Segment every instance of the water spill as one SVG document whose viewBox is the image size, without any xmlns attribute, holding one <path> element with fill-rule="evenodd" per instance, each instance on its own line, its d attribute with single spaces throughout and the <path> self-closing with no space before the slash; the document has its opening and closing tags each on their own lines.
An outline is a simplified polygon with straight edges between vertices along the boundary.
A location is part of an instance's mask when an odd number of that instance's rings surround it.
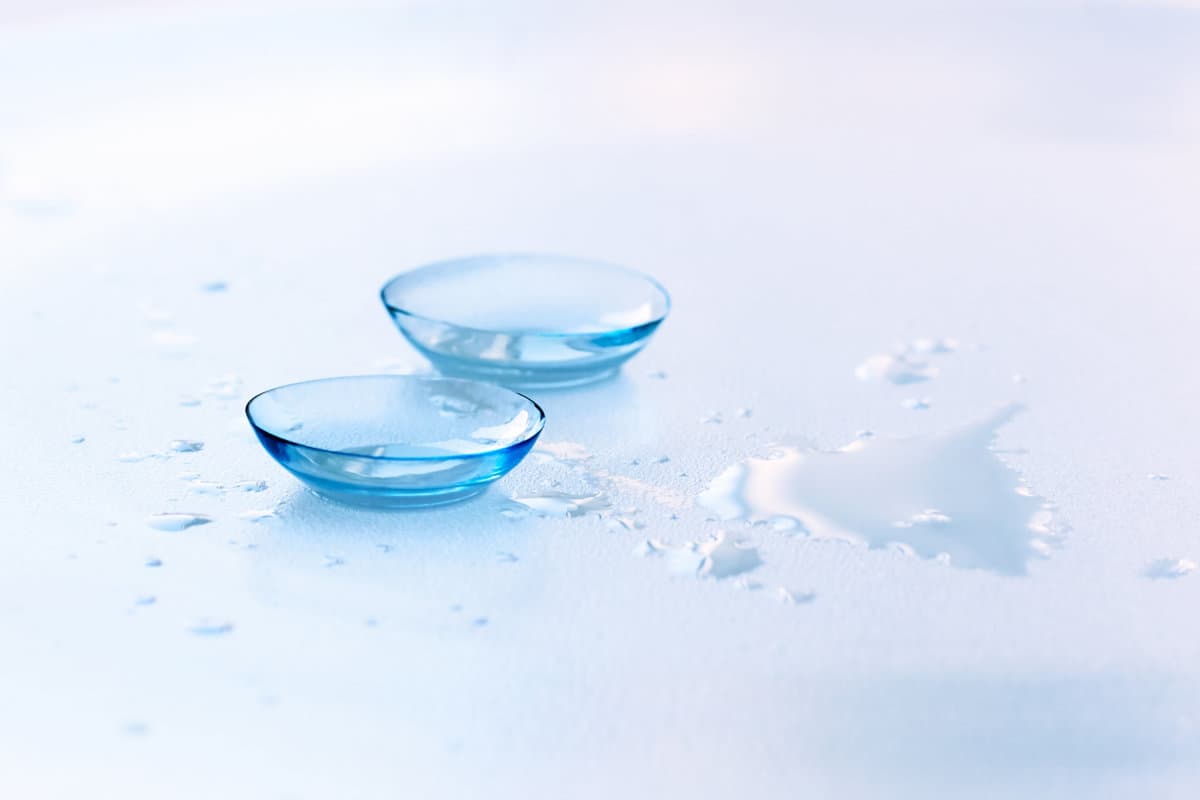
<svg viewBox="0 0 1200 800">
<path fill-rule="evenodd" d="M 250 510 L 237 514 L 238 519 L 244 520 L 254 523 L 258 523 L 276 519 L 278 515 L 274 509 L 264 509 L 260 510 Z"/>
<path fill-rule="evenodd" d="M 181 513 L 160 513 L 147 516 L 146 523 L 151 527 L 159 530 L 173 532 L 182 531 L 192 527 L 208 524 L 213 521 L 212 517 L 203 514 Z"/>
<path fill-rule="evenodd" d="M 171 451 L 179 453 L 190 453 L 202 451 L 204 447 L 204 442 L 196 440 L 177 439 L 171 441 L 168 446 Z"/>
<path fill-rule="evenodd" d="M 912 410 L 926 410 L 930 408 L 932 404 L 931 398 L 927 397 L 922 397 L 920 398 L 907 398 L 902 401 L 902 405 L 906 408 Z"/>
<path fill-rule="evenodd" d="M 205 619 L 190 627 L 189 631 L 194 634 L 201 636 L 210 637 L 222 636 L 231 633 L 234 629 L 233 623 L 221 620 Z"/>
<path fill-rule="evenodd" d="M 232 490 L 250 493 L 259 493 L 268 490 L 268 483 L 264 480 L 245 480 L 236 482 L 232 486 Z"/>
<path fill-rule="evenodd" d="M 683 574 L 720 579 L 737 575 L 752 570 L 763 563 L 756 548 L 748 544 L 738 542 L 722 531 L 715 536 L 704 540 L 688 542 L 678 546 L 671 546 L 655 540 L 647 540 L 634 549 L 634 554 L 643 557 L 660 557 L 664 559 L 670 572 L 677 574 Z"/>
<path fill-rule="evenodd" d="M 1152 579 L 1174 579 L 1182 577 L 1194 571 L 1200 566 L 1194 561 L 1184 558 L 1163 558 L 1153 562 L 1146 568 L 1144 575 Z"/>
<path fill-rule="evenodd" d="M 549 517 L 577 517 L 592 512 L 606 511 L 612 507 L 603 493 L 577 494 L 555 491 L 547 491 L 540 494 L 521 497 L 513 496 L 513 501 L 540 516 Z"/>
<path fill-rule="evenodd" d="M 163 561 L 158 558 L 149 558 L 145 563 L 145 567 L 156 568 L 163 566 Z"/>
<path fill-rule="evenodd" d="M 904 438 L 880 437 L 856 441 L 836 451 L 781 447 L 769 458 L 754 458 L 734 465 L 716 477 L 696 501 L 723 520 L 794 519 L 813 536 L 864 542 L 874 549 L 900 543 L 919 556 L 932 559 L 945 552 L 954 566 L 986 569 L 1009 575 L 1025 575 L 1029 558 L 1044 555 L 1066 530 L 1048 503 L 1024 486 L 1018 475 L 997 459 L 990 448 L 997 430 L 1021 410 L 1010 405 L 981 420 L 939 434 Z"/>
</svg>

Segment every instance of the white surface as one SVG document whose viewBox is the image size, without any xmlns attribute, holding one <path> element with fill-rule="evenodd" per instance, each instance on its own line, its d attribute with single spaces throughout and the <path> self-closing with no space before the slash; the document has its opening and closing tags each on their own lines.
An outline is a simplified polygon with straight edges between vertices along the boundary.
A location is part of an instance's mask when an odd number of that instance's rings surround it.
<svg viewBox="0 0 1200 800">
<path fill-rule="evenodd" d="M 687 8 L 409 5 L 394 10 L 124 11 L 23 19 L 0 30 L 0 405 L 6 458 L 0 468 L 0 795 L 7 797 L 1193 797 L 1200 789 L 1200 574 L 1151 580 L 1144 573 L 1156 559 L 1200 557 L 1197 177 L 1200 172 L 1200 12 L 1188 3 L 1062 4 L 825 10 L 709 3 Z M 660 487 L 653 497 L 626 481 L 618 505 L 638 507 L 646 530 L 616 532 L 597 517 L 510 520 L 499 514 L 509 496 L 575 477 L 553 462 L 531 460 L 479 501 L 426 513 L 367 513 L 330 505 L 301 491 L 251 439 L 240 406 L 253 391 L 293 380 L 421 363 L 391 327 L 375 292 L 398 269 L 435 258 L 504 248 L 557 251 L 623 262 L 655 273 L 674 293 L 675 313 L 618 382 L 542 398 L 550 418 L 544 440 L 586 445 L 597 468 Z M 680 544 L 721 530 L 693 500 L 721 471 L 778 438 L 837 448 L 863 429 L 894 435 L 944 430 L 1016 399 L 1029 409 L 999 431 L 1003 456 L 1073 527 L 1061 546 L 1016 578 L 856 545 L 725 525 L 760 548 L 759 591 L 668 572 L 658 560 L 630 555 L 649 536 Z M 863 360 L 920 335 L 959 338 L 935 379 L 912 387 L 857 381 Z M 187 494 L 183 471 L 210 481 L 267 480 L 267 493 Z M 147 526 L 150 513 L 210 513 L 216 522 L 175 533 Z M 160 451 L 179 438 L 205 441 L 203 452 L 123 463 L 121 453 Z M 243 379 L 225 399 L 205 389 L 229 372 Z M 239 513 L 279 506 L 279 519 L 252 524 Z M 203 622 L 234 625 L 223 637 L 191 633 Z M 814 598 L 782 604 L 777 587 Z"/>
</svg>

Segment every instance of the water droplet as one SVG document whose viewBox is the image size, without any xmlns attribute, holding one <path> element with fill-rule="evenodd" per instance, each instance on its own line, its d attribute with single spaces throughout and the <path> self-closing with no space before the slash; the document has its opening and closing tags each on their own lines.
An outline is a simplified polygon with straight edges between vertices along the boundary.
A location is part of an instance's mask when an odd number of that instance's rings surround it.
<svg viewBox="0 0 1200 800">
<path fill-rule="evenodd" d="M 637 547 L 634 552 L 638 557 L 659 556 L 665 559 L 669 571 L 678 574 L 686 574 L 720 579 L 740 574 L 760 566 L 762 562 L 756 547 L 737 542 L 722 531 L 714 537 L 700 541 L 688 542 L 675 548 L 653 540 L 648 540 Z"/>
<path fill-rule="evenodd" d="M 954 352 L 959 349 L 959 343 L 956 339 L 950 338 L 918 338 L 909 343 L 906 348 L 910 352 L 925 354 L 944 354 Z"/>
<path fill-rule="evenodd" d="M 783 587 L 779 587 L 776 593 L 777 597 L 782 603 L 790 605 L 798 605 L 807 604 L 813 602 L 816 596 L 814 592 L 808 591 L 803 592 L 799 591 L 789 590 Z"/>
<path fill-rule="evenodd" d="M 718 476 L 696 500 L 723 520 L 754 520 L 785 516 L 798 520 L 814 537 L 858 541 L 878 549 L 900 541 L 926 559 L 948 552 L 956 566 L 988 569 L 1004 574 L 1025 574 L 1027 559 L 1038 554 L 1033 540 L 1059 537 L 1066 529 L 1038 497 L 1017 494 L 1022 480 L 989 450 L 997 429 L 1019 412 L 1019 406 L 1008 406 L 979 421 L 941 433 L 905 438 L 881 437 L 855 441 L 836 451 L 820 451 L 795 447 L 782 448 L 781 459 L 754 458 L 734 465 Z M 920 519 L 932 509 L 949 520 Z M 896 527 L 897 521 L 914 523 L 906 527 Z"/>
<path fill-rule="evenodd" d="M 86 436 L 78 435 L 73 437 L 70 441 L 74 444 L 80 444 L 86 442 Z"/>
<path fill-rule="evenodd" d="M 333 568 L 341 566 L 346 563 L 343 558 L 335 556 L 326 555 L 324 558 L 324 562 L 323 566 L 326 568 Z"/>
<path fill-rule="evenodd" d="M 379 543 L 375 545 L 381 552 L 385 553 L 389 553 L 394 550 L 394 546 L 390 544 Z"/>
<path fill-rule="evenodd" d="M 646 527 L 645 523 L 635 517 L 635 512 L 610 515 L 606 520 L 606 525 L 609 529 L 619 531 L 628 531 L 644 529 Z"/>
<path fill-rule="evenodd" d="M 370 628 L 374 628 L 378 626 L 378 620 L 374 618 L 370 617 L 364 620 L 365 625 Z"/>
<path fill-rule="evenodd" d="M 487 626 L 490 620 L 486 617 L 477 617 L 471 621 L 472 626 L 478 628 Z"/>
<path fill-rule="evenodd" d="M 931 398 L 927 397 L 920 398 L 907 398 L 902 401 L 903 406 L 911 410 L 926 410 L 930 408 L 932 404 Z"/>
<path fill-rule="evenodd" d="M 207 524 L 213 521 L 212 517 L 202 514 L 180 513 L 158 513 L 150 516 L 146 519 L 148 525 L 159 530 L 177 532 L 193 527 Z"/>
<path fill-rule="evenodd" d="M 122 453 L 117 456 L 117 461 L 124 463 L 136 463 L 151 459 L 162 458 L 161 454 L 153 453 L 146 453 L 135 451 L 128 451 Z"/>
<path fill-rule="evenodd" d="M 734 587 L 746 591 L 757 591 L 763 589 L 763 584 L 759 582 L 742 577 L 737 579 L 734 583 Z"/>
<path fill-rule="evenodd" d="M 667 456 L 663 455 L 658 457 L 653 460 L 653 463 L 658 464 L 667 464 L 671 459 Z"/>
<path fill-rule="evenodd" d="M 925 381 L 937 376 L 938 370 L 923 361 L 913 359 L 903 353 L 899 354 L 878 354 L 869 357 L 855 369 L 855 376 L 863 382 L 886 381 L 898 385 L 905 385 Z"/>
<path fill-rule="evenodd" d="M 158 558 L 149 558 L 145 563 L 145 567 L 156 568 L 163 566 L 163 561 Z"/>
<path fill-rule="evenodd" d="M 178 474 L 178 478 L 183 481 L 188 482 L 200 479 L 201 473 L 196 471 L 186 471 Z"/>
<path fill-rule="evenodd" d="M 651 379 L 658 380 L 664 380 L 668 378 L 668 373 L 662 370 L 655 370 L 647 373 L 647 377 Z"/>
<path fill-rule="evenodd" d="M 520 559 L 515 554 L 505 551 L 498 551 L 496 559 L 498 563 L 516 563 Z"/>
<path fill-rule="evenodd" d="M 567 464 L 583 462 L 592 459 L 593 455 L 587 447 L 579 443 L 567 441 L 537 442 L 536 452 L 542 455 L 548 456 L 553 459 Z"/>
<path fill-rule="evenodd" d="M 268 490 L 268 483 L 264 480 L 244 480 L 234 483 L 232 487 L 235 491 L 239 491 L 251 493 L 259 493 Z"/>
<path fill-rule="evenodd" d="M 227 291 L 229 287 L 228 283 L 223 280 L 217 280 L 204 283 L 201 286 L 202 291 L 210 293 L 219 293 Z"/>
<path fill-rule="evenodd" d="M 1144 574 L 1151 579 L 1174 579 L 1182 577 L 1194 571 L 1200 566 L 1196 562 L 1186 558 L 1162 558 L 1151 563 L 1146 569 Z"/>
<path fill-rule="evenodd" d="M 451 613 L 461 613 L 463 610 L 463 605 L 455 603 L 449 606 L 448 609 Z"/>
<path fill-rule="evenodd" d="M 201 401 L 198 397 L 184 395 L 180 397 L 177 404 L 182 407 L 196 407 L 201 405 Z"/>
<path fill-rule="evenodd" d="M 231 373 L 227 373 L 209 382 L 204 393 L 222 399 L 232 399 L 239 393 L 242 382 L 238 376 Z"/>
<path fill-rule="evenodd" d="M 713 411 L 700 419 L 701 424 L 722 424 L 724 420 L 723 415 L 718 411 Z"/>
<path fill-rule="evenodd" d="M 1158 473 L 1149 473 L 1147 476 L 1148 479 L 1152 481 L 1164 481 L 1169 480 L 1169 476 L 1164 474 Z"/>
<path fill-rule="evenodd" d="M 752 417 L 753 413 L 752 409 L 744 407 L 735 410 L 735 416 L 743 419 Z"/>
<path fill-rule="evenodd" d="M 205 619 L 190 627 L 189 631 L 194 634 L 202 636 L 211 637 L 221 636 L 229 634 L 234 630 L 234 626 L 232 622 L 209 619 Z"/>
<path fill-rule="evenodd" d="M 152 595 L 144 595 L 136 598 L 134 602 L 136 606 L 148 606 L 156 603 L 156 597 Z"/>
<path fill-rule="evenodd" d="M 240 519 L 254 523 L 258 523 L 275 519 L 278 515 L 274 509 L 263 509 L 259 510 L 250 510 L 242 512 L 236 516 Z"/>
<path fill-rule="evenodd" d="M 140 738 L 149 734 L 149 726 L 142 722 L 131 722 L 126 724 L 122 728 L 122 733 L 127 736 L 135 738 Z"/>
<path fill-rule="evenodd" d="M 189 482 L 188 489 L 189 493 L 209 495 L 219 495 L 224 493 L 224 485 L 215 481 L 193 480 Z"/>
<path fill-rule="evenodd" d="M 871 430 L 867 429 L 863 429 L 856 432 L 855 436 L 859 439 L 866 439 L 873 438 L 876 434 Z"/>
<path fill-rule="evenodd" d="M 578 517 L 587 513 L 608 510 L 610 505 L 606 497 L 601 493 L 578 495 L 555 491 L 548 491 L 541 494 L 523 497 L 513 497 L 512 500 L 540 516 L 555 517 Z"/>
<path fill-rule="evenodd" d="M 171 441 L 169 445 L 169 450 L 180 453 L 190 453 L 202 451 L 204 447 L 204 442 L 196 440 L 177 439 Z"/>
</svg>

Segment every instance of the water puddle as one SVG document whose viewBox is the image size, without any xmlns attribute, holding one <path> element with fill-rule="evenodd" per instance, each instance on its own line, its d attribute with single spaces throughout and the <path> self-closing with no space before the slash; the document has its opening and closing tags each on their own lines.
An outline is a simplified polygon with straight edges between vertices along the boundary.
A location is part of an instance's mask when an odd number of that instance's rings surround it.
<svg viewBox="0 0 1200 800">
<path fill-rule="evenodd" d="M 763 564 L 756 547 L 736 541 L 726 533 L 722 532 L 713 537 L 698 541 L 687 542 L 678 546 L 673 546 L 654 540 L 647 540 L 634 549 L 634 555 L 641 557 L 657 557 L 663 559 L 669 571 L 675 574 L 721 579 L 739 575 Z"/>
<path fill-rule="evenodd" d="M 754 458 L 734 465 L 716 477 L 696 501 L 721 519 L 776 524 L 788 518 L 813 537 L 863 542 L 873 549 L 898 545 L 922 557 L 947 559 L 957 567 L 985 569 L 1008 575 L 1025 575 L 1030 558 L 1045 555 L 1066 530 L 1050 505 L 1021 482 L 1019 476 L 999 460 L 990 448 L 997 430 L 1022 410 L 1010 405 L 978 421 L 938 434 L 902 438 L 878 436 L 857 440 L 833 452 L 784 445 L 763 458 Z"/>
<path fill-rule="evenodd" d="M 546 517 L 577 517 L 592 512 L 607 511 L 612 507 L 603 493 L 577 494 L 555 491 L 547 491 L 536 495 L 524 496 L 513 496 L 513 501 L 536 515 Z"/>
</svg>

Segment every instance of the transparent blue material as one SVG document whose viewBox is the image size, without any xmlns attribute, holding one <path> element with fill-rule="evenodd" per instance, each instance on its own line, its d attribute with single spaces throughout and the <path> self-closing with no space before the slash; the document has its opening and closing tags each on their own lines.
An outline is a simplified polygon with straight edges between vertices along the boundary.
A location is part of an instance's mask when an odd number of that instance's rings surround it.
<svg viewBox="0 0 1200 800">
<path fill-rule="evenodd" d="M 481 379 L 519 387 L 539 388 L 573 386 L 612 376 L 625 361 L 641 350 L 670 311 L 670 298 L 663 286 L 644 274 L 611 264 L 556 256 L 524 254 L 496 254 L 432 263 L 398 275 L 382 288 L 382 301 L 402 334 L 444 374 Z"/>
<path fill-rule="evenodd" d="M 346 503 L 383 507 L 411 507 L 437 505 L 461 500 L 479 493 L 518 464 L 535 442 L 546 420 L 541 408 L 527 397 L 495 385 L 453 378 L 380 375 L 332 378 L 287 385 L 258 394 L 246 405 L 246 414 L 262 445 L 282 466 L 321 495 Z"/>
</svg>

